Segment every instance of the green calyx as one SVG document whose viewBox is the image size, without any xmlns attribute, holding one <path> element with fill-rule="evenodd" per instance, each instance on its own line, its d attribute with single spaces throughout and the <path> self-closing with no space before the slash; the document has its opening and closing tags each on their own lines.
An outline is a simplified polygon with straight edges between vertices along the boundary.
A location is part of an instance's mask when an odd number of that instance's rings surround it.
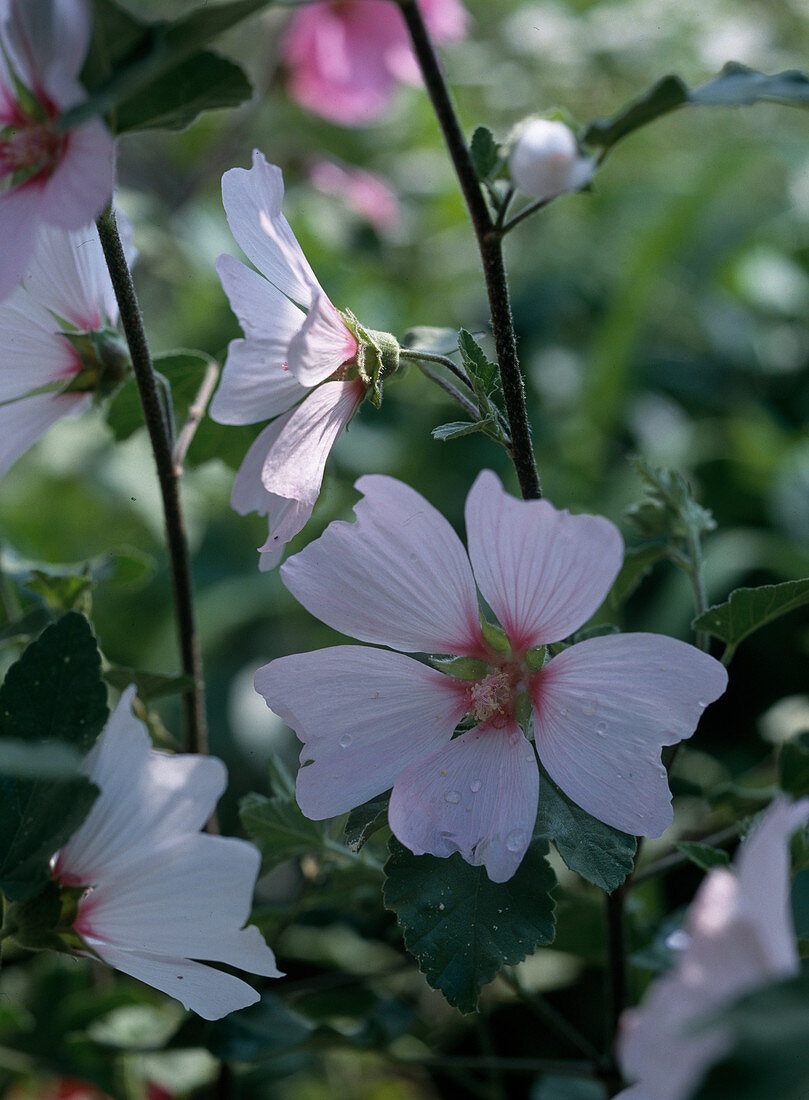
<svg viewBox="0 0 809 1100">
<path fill-rule="evenodd" d="M 459 679 L 472 681 L 481 679 L 489 673 L 490 669 L 486 662 L 470 657 L 457 657 L 455 658 L 430 658 L 430 662 L 437 670 Z"/>
<path fill-rule="evenodd" d="M 527 651 L 525 655 L 525 664 L 530 672 L 536 672 L 540 670 L 546 662 L 546 646 L 537 646 Z"/>
<path fill-rule="evenodd" d="M 358 343 L 356 362 L 358 374 L 367 387 L 367 397 L 378 409 L 381 404 L 382 396 L 382 382 L 399 368 L 400 350 L 398 342 L 393 335 L 389 333 L 365 328 L 349 309 L 340 314 L 346 325 Z"/>
<path fill-rule="evenodd" d="M 515 718 L 526 736 L 531 739 L 533 735 L 533 708 L 530 696 L 527 691 L 522 691 L 516 696 L 515 703 Z"/>
<path fill-rule="evenodd" d="M 508 655 L 511 653 L 511 646 L 507 635 L 501 628 L 489 622 L 481 617 L 481 631 L 486 642 L 497 652 Z"/>
<path fill-rule="evenodd" d="M 82 368 L 74 377 L 64 392 L 91 392 L 100 397 L 109 396 L 125 378 L 131 368 L 129 357 L 126 348 L 116 333 L 107 330 L 84 333 L 74 333 L 64 332 L 60 333 L 74 348 L 82 362 Z"/>
<path fill-rule="evenodd" d="M 9 937 L 26 950 L 52 950 L 64 953 L 73 953 L 87 948 L 73 926 L 78 914 L 78 903 L 84 891 L 84 887 L 60 887 L 56 882 L 49 882 L 41 893 L 24 902 L 13 902 L 6 907 L 2 931 L 3 937 Z"/>
</svg>

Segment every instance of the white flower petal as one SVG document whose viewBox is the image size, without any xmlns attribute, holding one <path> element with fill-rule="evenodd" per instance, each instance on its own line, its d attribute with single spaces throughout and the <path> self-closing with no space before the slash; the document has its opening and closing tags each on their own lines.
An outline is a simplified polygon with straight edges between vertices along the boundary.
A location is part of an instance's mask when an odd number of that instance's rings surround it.
<svg viewBox="0 0 809 1100">
<path fill-rule="evenodd" d="M 0 477 L 4 474 L 15 461 L 50 427 L 60 419 L 76 415 L 90 405 L 91 399 L 87 394 L 48 394 L 24 397 L 23 399 L 0 407 Z"/>
</svg>

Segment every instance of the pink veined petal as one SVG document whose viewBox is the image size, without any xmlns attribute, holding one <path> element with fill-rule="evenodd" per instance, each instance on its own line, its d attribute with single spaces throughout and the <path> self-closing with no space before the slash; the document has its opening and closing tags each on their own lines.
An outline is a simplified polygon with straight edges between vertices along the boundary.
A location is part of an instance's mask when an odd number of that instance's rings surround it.
<svg viewBox="0 0 809 1100">
<path fill-rule="evenodd" d="M 87 943 L 103 960 L 116 969 L 142 981 L 174 998 L 206 1020 L 216 1020 L 257 1002 L 260 998 L 255 989 L 241 979 L 212 967 L 180 957 L 172 958 L 127 950 L 87 937 Z"/>
<path fill-rule="evenodd" d="M 478 587 L 508 635 L 514 648 L 520 650 L 563 639 L 583 624 L 603 602 L 621 566 L 624 544 L 616 527 L 604 518 L 558 511 L 547 501 L 520 501 L 506 493 L 494 472 L 484 470 L 476 479 L 466 501 L 466 518 L 469 553 Z"/>
<path fill-rule="evenodd" d="M 273 955 L 256 928 L 242 928 L 250 914 L 254 887 L 261 861 L 256 847 L 244 840 L 198 833 L 183 835 L 162 845 L 144 846 L 129 859 L 104 869 L 95 888 L 80 900 L 76 929 L 82 934 L 131 951 L 223 962 L 271 977 L 280 976 Z"/>
<path fill-rule="evenodd" d="M 399 840 L 417 855 L 428 853 L 445 858 L 457 850 L 472 866 L 484 865 L 491 881 L 504 882 L 514 875 L 530 843 L 537 812 L 539 775 L 532 746 L 527 741 L 514 721 L 499 730 L 488 724 L 476 727 L 405 768 L 396 778 L 389 808 L 389 825 Z"/>
<path fill-rule="evenodd" d="M 89 45 L 91 26 L 89 9 L 84 0 L 6 0 L 0 9 L 0 35 L 3 44 L 18 75 L 29 89 L 37 93 L 42 89 L 53 92 L 48 78 L 54 71 L 75 78 L 81 69 Z"/>
<path fill-rule="evenodd" d="M 809 798 L 791 804 L 782 797 L 772 803 L 753 832 L 746 838 L 737 855 L 736 863 L 744 916 L 757 929 L 762 945 L 774 972 L 789 973 L 797 971 L 798 959 L 789 895 L 791 872 L 789 840 L 793 833 L 809 820 Z"/>
<path fill-rule="evenodd" d="M 319 495 L 326 461 L 333 445 L 342 430 L 346 427 L 364 398 L 366 386 L 358 379 L 345 382 L 327 382 L 310 392 L 303 402 L 285 416 L 283 426 L 266 458 L 262 473 L 262 482 L 268 492 L 312 506 Z"/>
<path fill-rule="evenodd" d="M 365 495 L 355 506 L 356 523 L 332 522 L 321 537 L 285 562 L 280 573 L 286 586 L 311 613 L 336 630 L 366 642 L 379 643 L 401 650 L 478 655 L 483 649 L 475 584 L 464 548 L 448 521 L 419 494 L 403 483 L 387 476 L 369 475 L 358 479 L 356 489 Z"/>
<path fill-rule="evenodd" d="M 311 306 L 303 324 L 290 342 L 288 348 L 288 362 L 290 371 L 302 386 L 313 386 L 328 379 L 343 364 L 355 358 L 358 348 L 357 341 L 348 329 L 334 306 L 319 288 L 314 288 Z"/>
<path fill-rule="evenodd" d="M 72 230 L 80 229 L 98 216 L 112 195 L 114 167 L 114 142 L 106 128 L 98 119 L 93 119 L 68 131 L 66 149 L 59 164 L 45 184 L 41 215 L 46 223 Z"/>
<path fill-rule="evenodd" d="M 254 150 L 252 169 L 232 168 L 224 174 L 222 180 L 222 195 L 228 222 L 235 239 L 255 267 L 279 290 L 298 305 L 308 308 L 311 301 L 312 288 L 320 286 L 281 210 L 284 187 L 280 168 L 269 164 L 259 150 Z"/>
<path fill-rule="evenodd" d="M 25 287 L 30 297 L 41 306 L 76 326 L 80 331 L 89 332 L 104 327 L 105 317 L 114 323 L 117 318 L 117 308 L 114 304 L 114 296 L 96 227 L 91 223 L 78 230 L 68 231 L 45 225 L 40 226 L 34 251 L 24 277 Z M 55 332 L 60 326 L 51 315 L 49 328 Z"/>
<path fill-rule="evenodd" d="M 117 865 L 127 864 L 145 848 L 150 858 L 155 845 L 172 841 L 186 834 L 196 834 L 210 816 L 226 784 L 226 771 L 220 759 L 189 754 L 170 755 L 154 752 L 144 726 L 131 712 L 134 688 L 130 687 L 122 695 L 103 732 L 83 763 L 84 771 L 100 789 L 101 793 L 84 822 L 58 854 L 54 871 L 56 877 L 73 884 L 93 884 L 101 874 L 110 877 Z"/>
<path fill-rule="evenodd" d="M 691 736 L 705 707 L 725 690 L 728 675 L 720 663 L 694 647 L 661 635 L 639 633 L 599 637 L 580 642 L 554 657 L 531 681 L 536 746 L 540 760 L 553 779 L 577 805 L 607 824 L 628 833 L 656 837 L 672 822 L 672 808 L 667 776 L 660 759 L 661 748 Z"/>
<path fill-rule="evenodd" d="M 0 478 L 9 468 L 44 432 L 61 418 L 76 415 L 91 404 L 91 395 L 81 393 L 61 394 L 46 393 L 25 398 L 0 407 Z"/>
<path fill-rule="evenodd" d="M 81 362 L 76 351 L 66 339 L 57 334 L 58 324 L 51 313 L 32 296 L 21 285 L 0 304 L 0 402 L 15 398 L 47 384 L 61 380 L 66 384 L 70 377 L 81 369 Z"/>
<path fill-rule="evenodd" d="M 215 266 L 229 300 L 231 307 L 248 339 L 267 341 L 278 345 L 279 352 L 283 349 L 282 363 L 286 357 L 285 350 L 293 336 L 298 332 L 306 316 L 305 312 L 263 276 L 228 254 L 218 256 Z"/>
<path fill-rule="evenodd" d="M 223 424 L 247 424 L 276 417 L 300 401 L 309 391 L 298 383 L 281 358 L 283 350 L 277 343 L 250 339 L 237 339 L 230 342 L 226 361 L 220 382 L 209 411 L 212 419 Z"/>
<path fill-rule="evenodd" d="M 283 657 L 257 670 L 255 688 L 304 743 L 297 783 L 297 798 L 304 815 L 316 820 L 339 815 L 390 788 L 401 769 L 449 740 L 458 721 L 469 708 L 464 684 L 401 654 L 357 646 L 343 646 Z"/>
<path fill-rule="evenodd" d="M 5 298 L 19 286 L 34 246 L 36 235 L 43 213 L 43 185 L 39 177 L 0 193 L 0 239 L 3 243 L 0 252 L 0 300 Z"/>
</svg>

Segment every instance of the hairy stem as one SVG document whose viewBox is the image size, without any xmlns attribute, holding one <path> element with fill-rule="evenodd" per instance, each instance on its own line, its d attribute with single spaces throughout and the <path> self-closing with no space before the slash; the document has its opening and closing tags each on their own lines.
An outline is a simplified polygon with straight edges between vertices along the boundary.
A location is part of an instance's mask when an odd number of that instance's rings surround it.
<svg viewBox="0 0 809 1100">
<path fill-rule="evenodd" d="M 607 988 L 608 1006 L 608 1038 L 611 1045 L 617 1032 L 619 1019 L 627 1002 L 627 972 L 625 913 L 624 909 L 625 887 L 623 884 L 610 894 L 606 895 L 606 911 L 608 962 L 608 983 Z"/>
<path fill-rule="evenodd" d="M 466 203 L 479 247 L 488 296 L 492 328 L 512 443 L 512 456 L 524 500 L 542 496 L 532 447 L 522 374 L 520 370 L 507 280 L 502 251 L 502 234 L 493 223 L 436 54 L 416 0 L 398 0 L 411 37 L 414 51 Z"/>
<path fill-rule="evenodd" d="M 177 629 L 183 672 L 194 680 L 195 686 L 183 695 L 185 722 L 185 743 L 192 752 L 207 753 L 207 733 L 202 666 L 194 616 L 190 561 L 179 489 L 179 480 L 175 472 L 168 424 L 161 402 L 134 287 L 118 231 L 114 211 L 109 206 L 98 219 L 97 226 L 119 309 L 156 465 L 163 506 Z"/>
</svg>

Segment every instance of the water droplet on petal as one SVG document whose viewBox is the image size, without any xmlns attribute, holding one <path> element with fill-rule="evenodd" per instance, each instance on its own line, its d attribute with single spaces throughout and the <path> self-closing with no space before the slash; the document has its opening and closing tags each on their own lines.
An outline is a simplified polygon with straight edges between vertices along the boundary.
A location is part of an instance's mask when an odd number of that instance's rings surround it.
<svg viewBox="0 0 809 1100">
<path fill-rule="evenodd" d="M 480 790 L 482 786 L 482 782 L 479 780 L 474 780 L 470 785 L 470 789 L 472 793 L 476 793 Z"/>
<path fill-rule="evenodd" d="M 698 700 L 697 704 L 699 708 L 704 710 L 707 706 L 707 702 L 701 699 L 699 700 Z"/>
<path fill-rule="evenodd" d="M 600 737 L 604 737 L 606 733 L 607 729 L 607 723 L 603 721 L 596 724 L 595 729 L 596 734 Z"/>
<path fill-rule="evenodd" d="M 522 830 L 513 830 L 506 838 L 505 844 L 508 851 L 513 853 L 518 851 L 525 845 L 526 835 Z"/>
<path fill-rule="evenodd" d="M 351 734 L 347 733 L 340 738 L 339 742 L 339 746 L 344 749 L 349 747 L 353 739 Z"/>
<path fill-rule="evenodd" d="M 452 790 L 446 792 L 444 797 L 446 802 L 452 804 L 457 804 L 461 801 L 461 796 L 459 792 Z"/>
</svg>

